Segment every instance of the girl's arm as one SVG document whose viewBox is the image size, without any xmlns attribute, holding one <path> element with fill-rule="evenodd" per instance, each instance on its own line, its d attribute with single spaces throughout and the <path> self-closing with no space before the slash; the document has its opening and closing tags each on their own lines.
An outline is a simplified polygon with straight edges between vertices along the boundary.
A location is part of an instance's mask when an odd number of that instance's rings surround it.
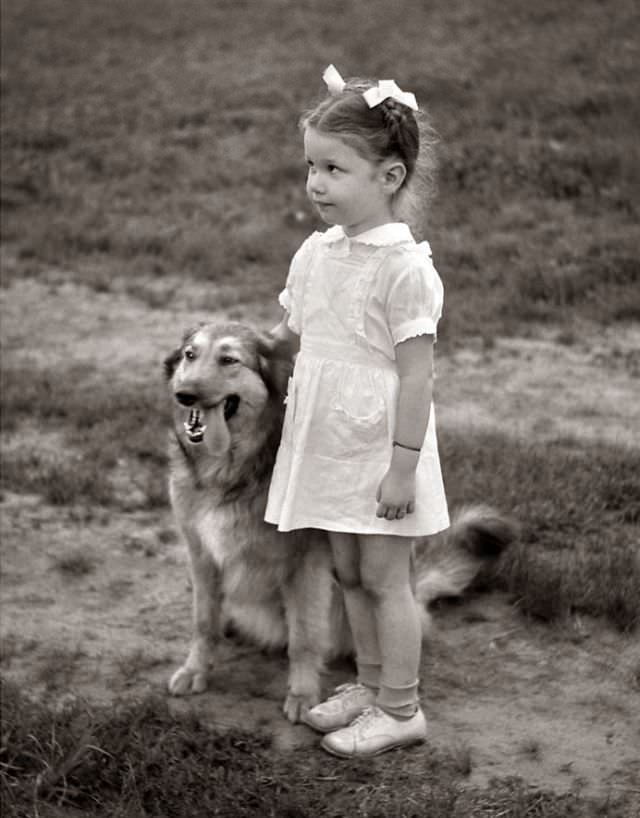
<svg viewBox="0 0 640 818">
<path fill-rule="evenodd" d="M 399 384 L 394 441 L 403 445 L 394 445 L 390 465 L 378 489 L 377 498 L 378 503 L 376 515 L 390 520 L 399 519 L 413 512 L 415 505 L 415 472 L 428 425 L 433 388 L 433 345 L 434 339 L 432 335 L 421 335 L 403 341 L 395 347 Z"/>
<path fill-rule="evenodd" d="M 288 322 L 289 318 L 288 313 L 285 311 L 281 320 L 269 333 L 269 336 L 274 339 L 272 344 L 279 350 L 285 353 L 286 357 L 293 358 L 299 350 L 300 340 L 300 336 L 289 328 Z"/>
</svg>

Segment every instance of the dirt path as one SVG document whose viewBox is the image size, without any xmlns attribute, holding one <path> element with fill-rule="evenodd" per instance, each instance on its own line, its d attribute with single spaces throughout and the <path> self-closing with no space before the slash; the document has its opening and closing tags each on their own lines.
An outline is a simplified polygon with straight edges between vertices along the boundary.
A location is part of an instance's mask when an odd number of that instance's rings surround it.
<svg viewBox="0 0 640 818">
<path fill-rule="evenodd" d="M 531 784 L 563 791 L 577 786 L 597 794 L 640 786 L 639 642 L 594 621 L 580 621 L 572 631 L 524 622 L 511 600 L 495 593 L 438 610 L 423 662 L 423 694 L 433 745 L 457 752 L 471 783 L 484 784 L 492 777 L 519 775 Z M 167 512 L 151 514 L 107 512 L 86 515 L 81 510 L 44 507 L 37 498 L 5 494 L 2 501 L 3 568 L 2 597 L 3 671 L 33 693 L 47 692 L 55 699 L 72 694 L 98 700 L 164 690 L 169 674 L 183 659 L 189 634 L 190 600 L 184 552 Z M 500 340 L 488 350 L 479 345 L 438 360 L 440 421 L 458 428 L 477 427 L 545 439 L 559 434 L 636 446 L 631 434 L 640 424 L 640 402 L 636 401 L 639 368 L 640 331 L 606 333 L 589 343 L 559 344 L 542 334 L 537 340 Z M 161 359 L 195 317 L 189 298 L 172 310 L 152 310 L 123 296 L 89 293 L 72 285 L 47 286 L 28 281 L 5 292 L 3 332 L 5 364 L 62 366 L 83 361 L 97 367 L 101 377 L 114 376 L 129 382 L 159 377 Z M 273 733 L 280 747 L 305 746 L 318 741 L 310 729 L 287 725 L 280 713 L 286 675 L 285 657 L 265 655 L 249 645 L 222 644 L 210 692 L 188 700 L 171 700 L 175 710 L 194 709 L 213 725 L 259 726 Z M 349 669 L 331 668 L 327 684 L 343 681 Z M 245 314 L 266 327 L 276 316 L 266 312 L 256 320 L 248 307 Z"/>
<path fill-rule="evenodd" d="M 429 720 L 432 745 L 459 754 L 461 767 L 470 766 L 470 783 L 485 784 L 492 777 L 519 775 L 531 784 L 563 791 L 579 785 L 583 790 L 601 793 L 638 782 L 640 775 L 637 671 L 640 659 L 639 644 L 594 621 L 582 621 L 579 633 L 525 623 L 507 597 L 494 593 L 436 611 L 434 630 L 424 650 L 422 694 Z M 55 701 L 69 693 L 99 701 L 163 690 L 170 674 L 184 657 L 189 633 L 190 601 L 184 550 L 170 534 L 172 521 L 167 516 L 112 514 L 106 519 L 74 522 L 67 512 L 41 506 L 35 498 L 6 496 L 3 505 L 4 533 L 3 627 L 4 671 L 35 694 L 49 693 Z M 318 741 L 308 728 L 288 725 L 280 713 L 286 677 L 285 656 L 267 656 L 251 646 L 227 642 L 220 646 L 210 692 L 187 700 L 170 700 L 177 713 L 192 708 L 213 726 L 258 726 L 274 733 L 278 747 L 306 746 Z M 79 547 L 94 568 L 79 577 L 60 569 L 59 558 L 78 553 Z M 330 670 L 327 685 L 347 679 L 350 668 L 345 665 Z"/>
</svg>

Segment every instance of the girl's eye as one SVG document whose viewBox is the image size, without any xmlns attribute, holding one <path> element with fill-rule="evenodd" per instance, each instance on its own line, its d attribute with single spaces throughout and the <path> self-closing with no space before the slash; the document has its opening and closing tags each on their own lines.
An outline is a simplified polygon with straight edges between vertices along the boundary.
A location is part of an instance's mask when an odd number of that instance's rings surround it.
<svg viewBox="0 0 640 818">
<path fill-rule="evenodd" d="M 231 365 L 237 363 L 238 363 L 238 359 L 235 358 L 231 356 L 225 355 L 220 358 L 220 364 L 223 365 Z"/>
<path fill-rule="evenodd" d="M 184 349 L 184 356 L 189 360 L 193 360 L 196 356 L 195 350 L 193 346 L 189 345 Z"/>
<path fill-rule="evenodd" d="M 332 173 L 336 172 L 340 169 L 335 165 L 329 165 L 328 168 L 329 172 Z"/>
</svg>

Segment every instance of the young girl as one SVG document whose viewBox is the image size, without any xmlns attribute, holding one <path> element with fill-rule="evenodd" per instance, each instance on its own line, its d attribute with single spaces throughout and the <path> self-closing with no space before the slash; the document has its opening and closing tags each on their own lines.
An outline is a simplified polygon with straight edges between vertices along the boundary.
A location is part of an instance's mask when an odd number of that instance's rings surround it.
<svg viewBox="0 0 640 818">
<path fill-rule="evenodd" d="M 307 194 L 330 229 L 307 238 L 295 255 L 280 302 L 286 312 L 274 334 L 299 350 L 288 391 L 286 414 L 265 517 L 283 531 L 309 527 L 327 530 L 354 640 L 358 674 L 356 683 L 341 685 L 329 699 L 307 711 L 306 723 L 325 734 L 321 747 L 338 756 L 367 756 L 426 738 L 426 721 L 417 701 L 421 639 L 420 621 L 409 578 L 413 537 L 435 533 L 450 525 L 437 448 L 432 398 L 433 348 L 444 292 L 426 241 L 418 245 L 402 215 L 416 200 L 415 191 L 431 165 L 431 143 L 413 94 L 402 92 L 393 81 L 343 81 L 332 65 L 323 75 L 330 93 L 301 120 L 308 171 Z"/>
</svg>

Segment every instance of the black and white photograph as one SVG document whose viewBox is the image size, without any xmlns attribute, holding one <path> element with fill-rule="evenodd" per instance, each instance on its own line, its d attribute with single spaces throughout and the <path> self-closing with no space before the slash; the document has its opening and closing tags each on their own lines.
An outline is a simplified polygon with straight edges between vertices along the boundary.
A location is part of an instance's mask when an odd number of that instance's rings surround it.
<svg viewBox="0 0 640 818">
<path fill-rule="evenodd" d="M 0 295 L 0 810 L 6 818 L 640 818 L 640 6 L 624 0 L 0 0 L 1 270 Z"/>
</svg>

